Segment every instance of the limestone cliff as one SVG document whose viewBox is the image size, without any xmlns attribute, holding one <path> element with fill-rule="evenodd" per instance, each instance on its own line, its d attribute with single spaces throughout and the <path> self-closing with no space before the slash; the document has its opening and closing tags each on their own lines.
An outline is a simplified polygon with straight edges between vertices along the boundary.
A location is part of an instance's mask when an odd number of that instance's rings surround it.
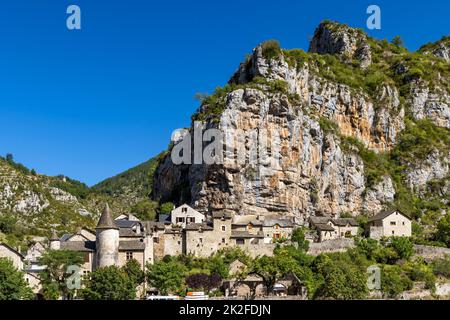
<svg viewBox="0 0 450 320">
<path fill-rule="evenodd" d="M 412 53 L 401 47 L 370 38 L 361 31 L 332 22 L 324 22 L 317 29 L 310 45 L 310 52 L 280 49 L 274 40 L 258 46 L 232 77 L 228 85 L 205 99 L 193 119 L 205 121 L 205 128 L 216 128 L 225 132 L 231 129 L 240 132 L 239 137 L 231 134 L 226 137 L 225 146 L 234 153 L 239 150 L 248 158 L 254 145 L 251 136 L 253 132 L 268 132 L 268 138 L 272 143 L 270 152 L 255 164 L 239 164 L 229 159 L 231 153 L 225 153 L 224 163 L 219 165 L 173 165 L 169 154 L 160 163 L 154 178 L 153 197 L 179 203 L 186 202 L 205 212 L 229 208 L 239 214 L 277 214 L 295 216 L 301 223 L 311 215 L 348 213 L 352 215 L 373 214 L 388 206 L 397 206 L 417 218 L 427 213 L 427 207 L 411 207 L 413 198 L 440 203 L 433 213 L 439 214 L 449 210 L 448 181 L 450 112 L 449 101 L 449 64 L 444 59 L 420 52 Z M 430 193 L 431 182 L 440 186 L 442 192 L 440 196 Z"/>
</svg>

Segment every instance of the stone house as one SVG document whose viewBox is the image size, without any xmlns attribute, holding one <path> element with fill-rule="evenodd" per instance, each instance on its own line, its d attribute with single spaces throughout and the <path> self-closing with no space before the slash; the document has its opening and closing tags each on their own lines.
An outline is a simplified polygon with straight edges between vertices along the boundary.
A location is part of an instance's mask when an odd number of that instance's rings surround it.
<svg viewBox="0 0 450 320">
<path fill-rule="evenodd" d="M 354 237 L 358 235 L 358 230 L 359 226 L 356 220 L 352 218 L 343 218 L 321 217 L 310 217 L 310 227 L 317 230 L 317 236 L 318 242 L 328 241 L 340 238 L 350 238 Z"/>
<path fill-rule="evenodd" d="M 282 218 L 274 216 L 266 216 L 263 220 L 263 233 L 265 237 L 265 243 L 272 243 L 278 241 L 282 239 L 290 239 L 292 235 L 294 228 L 294 223 L 288 218 Z"/>
<path fill-rule="evenodd" d="M 225 211 L 215 212 L 207 217 L 188 206 L 184 205 L 173 210 L 172 215 L 163 221 L 137 221 L 132 214 L 124 214 L 113 220 L 110 210 L 107 206 L 100 218 L 95 232 L 85 228 L 72 235 L 64 235 L 59 239 L 55 234 L 50 240 L 50 248 L 54 250 L 62 249 L 77 251 L 83 253 L 84 263 L 81 268 L 84 275 L 100 267 L 115 265 L 119 267 L 124 266 L 128 260 L 136 259 L 144 269 L 147 262 L 151 263 L 168 255 L 173 256 L 184 254 L 202 257 L 208 257 L 220 250 L 229 247 L 238 246 L 253 256 L 273 254 L 274 240 L 290 237 L 294 226 L 292 222 L 283 218 L 250 216 L 239 216 L 235 217 L 233 213 Z"/>
<path fill-rule="evenodd" d="M 195 210 L 186 204 L 174 209 L 171 214 L 171 221 L 173 226 L 179 226 L 184 229 L 189 224 L 200 224 L 206 221 L 205 215 Z"/>
<path fill-rule="evenodd" d="M 0 258 L 6 258 L 10 260 L 13 264 L 13 266 L 19 270 L 24 270 L 24 261 L 25 257 L 17 250 L 4 243 L 0 243 Z"/>
<path fill-rule="evenodd" d="M 399 210 L 393 209 L 381 212 L 369 219 L 368 223 L 368 227 L 369 237 L 375 239 L 379 239 L 383 237 L 402 236 L 407 237 L 411 237 L 412 233 L 412 222 L 410 218 Z"/>
</svg>

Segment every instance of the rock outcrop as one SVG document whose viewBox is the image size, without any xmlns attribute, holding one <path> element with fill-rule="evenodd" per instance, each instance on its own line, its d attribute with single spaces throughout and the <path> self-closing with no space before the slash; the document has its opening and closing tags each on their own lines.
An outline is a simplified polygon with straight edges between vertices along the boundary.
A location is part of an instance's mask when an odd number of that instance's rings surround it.
<svg viewBox="0 0 450 320">
<path fill-rule="evenodd" d="M 264 46 L 257 47 L 250 59 L 242 63 L 229 82 L 231 89 L 224 98 L 217 114 L 208 113 L 212 106 L 204 102 L 197 113 L 205 116 L 204 128 L 215 128 L 224 133 L 225 160 L 220 164 L 174 165 L 169 154 L 162 160 L 155 174 L 153 193 L 154 198 L 188 203 L 205 212 L 227 209 L 240 214 L 277 214 L 295 216 L 301 224 L 311 215 L 348 213 L 355 216 L 363 213 L 374 214 L 392 204 L 396 196 L 396 186 L 388 172 L 374 182 L 368 178 L 368 164 L 361 154 L 363 148 L 381 155 L 395 148 L 400 133 L 404 130 L 407 113 L 416 119 L 429 119 L 435 125 L 448 128 L 449 97 L 446 88 L 433 88 L 432 93 L 415 79 L 408 83 L 411 93 L 403 97 L 394 81 L 383 82 L 370 92 L 333 80 L 326 76 L 329 67 L 321 64 L 314 54 L 335 54 L 344 65 L 356 61 L 361 73 L 372 64 L 372 53 L 367 36 L 360 31 L 336 24 L 324 23 L 319 26 L 311 42 L 309 54 L 293 63 L 287 51 L 280 51 L 276 57 L 267 57 Z M 443 178 L 448 172 L 448 154 L 444 154 L 445 161 L 441 164 L 408 169 L 406 183 L 410 185 L 425 185 L 432 179 Z M 242 163 L 236 160 L 237 156 L 246 160 Z M 251 161 L 256 151 L 256 161 Z M 319 70 L 325 70 L 324 76 Z"/>
</svg>

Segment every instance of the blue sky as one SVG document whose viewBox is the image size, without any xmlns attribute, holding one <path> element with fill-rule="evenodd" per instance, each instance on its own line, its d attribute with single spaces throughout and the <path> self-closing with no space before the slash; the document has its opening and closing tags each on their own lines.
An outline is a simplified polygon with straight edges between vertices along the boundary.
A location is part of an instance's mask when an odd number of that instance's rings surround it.
<svg viewBox="0 0 450 320">
<path fill-rule="evenodd" d="M 2 0 L 0 6 L 0 154 L 13 153 L 16 160 L 41 173 L 52 175 L 65 174 L 90 185 L 121 172 L 150 158 L 167 148 L 172 130 L 189 125 L 191 115 L 199 105 L 193 98 L 196 92 L 212 92 L 216 86 L 224 85 L 246 54 L 259 43 L 268 39 L 278 39 L 285 48 L 308 48 L 308 42 L 320 20 L 331 19 L 357 27 L 365 28 L 367 5 L 378 4 L 382 11 L 382 29 L 368 32 L 374 37 L 391 39 L 396 35 L 401 35 L 409 49 L 414 50 L 426 42 L 438 40 L 450 31 L 450 1 L 352 1 L 236 0 L 218 1 L 80 0 Z M 71 4 L 79 5 L 82 12 L 82 31 L 69 31 L 66 27 L 66 8 Z"/>
</svg>

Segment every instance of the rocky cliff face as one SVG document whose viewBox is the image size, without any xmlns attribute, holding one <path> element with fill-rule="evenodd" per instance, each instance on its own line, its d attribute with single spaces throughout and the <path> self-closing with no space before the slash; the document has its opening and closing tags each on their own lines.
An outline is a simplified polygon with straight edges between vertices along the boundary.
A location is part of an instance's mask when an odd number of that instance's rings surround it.
<svg viewBox="0 0 450 320">
<path fill-rule="evenodd" d="M 312 215 L 349 213 L 353 215 L 372 214 L 403 199 L 404 193 L 421 186 L 424 191 L 430 181 L 448 182 L 449 153 L 445 145 L 450 125 L 448 64 L 443 60 L 408 52 L 404 49 L 369 38 L 362 32 L 339 24 L 327 22 L 317 28 L 308 53 L 297 50 L 280 50 L 273 41 L 257 47 L 250 58 L 242 64 L 224 89 L 203 102 L 193 119 L 205 121 L 205 128 L 216 128 L 225 133 L 224 146 L 226 150 L 223 165 L 174 165 L 169 155 L 161 161 L 154 178 L 154 197 L 179 203 L 186 202 L 205 212 L 230 208 L 238 214 L 277 214 L 295 216 L 300 223 Z M 422 121 L 441 134 L 438 139 L 445 139 L 425 158 L 412 161 L 401 158 L 408 136 L 402 136 L 406 126 L 416 129 L 416 121 Z M 410 60 L 441 67 L 429 74 L 425 67 L 413 64 Z M 442 204 L 441 211 L 448 210 L 448 201 L 439 199 Z M 245 158 L 245 164 L 234 160 L 236 153 Z M 257 144 L 257 161 L 249 161 Z"/>
</svg>

